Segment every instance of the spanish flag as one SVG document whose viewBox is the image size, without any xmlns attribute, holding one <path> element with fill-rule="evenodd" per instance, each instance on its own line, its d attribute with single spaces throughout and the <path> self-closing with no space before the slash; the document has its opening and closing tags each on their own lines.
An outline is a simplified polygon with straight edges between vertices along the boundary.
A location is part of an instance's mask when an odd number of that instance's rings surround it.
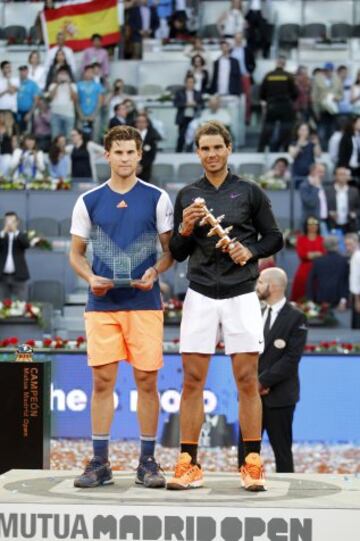
<svg viewBox="0 0 360 541">
<path fill-rule="evenodd" d="M 56 44 L 56 37 L 59 32 L 64 32 L 66 36 L 66 45 L 76 51 L 80 51 L 92 45 L 90 39 L 93 34 L 101 34 L 103 46 L 110 45 L 118 43 L 120 36 L 118 13 L 118 5 L 117 0 L 93 0 L 89 2 L 73 4 L 53 9 L 45 9 L 42 14 L 43 26 L 46 44 L 50 47 Z"/>
</svg>

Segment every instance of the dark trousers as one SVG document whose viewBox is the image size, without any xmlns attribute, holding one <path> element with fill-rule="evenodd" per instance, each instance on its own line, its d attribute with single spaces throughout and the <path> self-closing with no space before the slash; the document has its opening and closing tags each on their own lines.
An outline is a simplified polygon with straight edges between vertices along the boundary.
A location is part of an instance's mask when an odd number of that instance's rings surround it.
<svg viewBox="0 0 360 541">
<path fill-rule="evenodd" d="M 184 117 L 178 128 L 179 129 L 177 142 L 176 151 L 177 152 L 182 152 L 185 142 L 185 137 L 188 125 L 193 119 L 193 117 Z"/>
<path fill-rule="evenodd" d="M 276 468 L 276 472 L 281 473 L 290 473 L 294 472 L 294 467 L 292 451 L 292 444 L 293 440 L 292 427 L 295 406 L 291 406 L 276 408 L 270 408 L 263 405 L 263 422 L 262 431 L 266 431 L 275 456 Z M 244 448 L 242 438 L 241 429 L 239 432 L 238 457 L 239 467 L 244 463 Z"/>
<path fill-rule="evenodd" d="M 277 121 L 266 119 L 264 122 L 260 137 L 258 148 L 258 152 L 264 152 L 266 147 L 269 146 L 270 152 L 275 152 L 284 151 L 286 153 L 291 140 L 291 136 L 293 125 L 293 121 L 292 117 L 290 121 L 280 120 L 275 120 Z"/>
<path fill-rule="evenodd" d="M 319 119 L 318 124 L 318 133 L 322 149 L 327 151 L 329 139 L 335 130 L 336 126 L 336 115 L 333 115 L 327 112 L 322 112 Z"/>
<path fill-rule="evenodd" d="M 352 295 L 351 298 L 352 317 L 351 324 L 351 328 L 354 329 L 360 329 L 360 313 L 355 310 L 355 304 L 354 295 Z"/>
<path fill-rule="evenodd" d="M 0 277 L 0 301 L 5 299 L 20 300 L 24 301 L 27 297 L 27 292 L 26 281 L 20 281 L 15 279 L 13 275 L 2 274 Z"/>
</svg>

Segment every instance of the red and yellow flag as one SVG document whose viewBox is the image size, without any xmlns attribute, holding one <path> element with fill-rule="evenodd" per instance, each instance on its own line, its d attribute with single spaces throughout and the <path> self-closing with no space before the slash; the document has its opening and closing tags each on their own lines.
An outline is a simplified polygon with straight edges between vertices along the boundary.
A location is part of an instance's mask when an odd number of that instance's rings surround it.
<svg viewBox="0 0 360 541">
<path fill-rule="evenodd" d="M 67 5 L 59 8 L 44 10 L 42 14 L 43 24 L 47 43 L 49 47 L 55 45 L 58 32 L 64 32 L 66 36 L 66 45 L 70 47 L 75 51 L 80 51 L 91 45 L 90 39 L 93 34 L 101 34 L 103 45 L 110 45 L 118 43 L 120 36 L 118 13 L 118 5 L 117 0 L 93 0 L 85 3 Z"/>
</svg>

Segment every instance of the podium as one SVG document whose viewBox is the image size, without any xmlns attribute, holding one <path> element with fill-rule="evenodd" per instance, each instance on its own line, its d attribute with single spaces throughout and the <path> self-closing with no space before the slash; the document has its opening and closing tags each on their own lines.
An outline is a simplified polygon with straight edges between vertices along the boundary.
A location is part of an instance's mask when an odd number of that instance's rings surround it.
<svg viewBox="0 0 360 541">
<path fill-rule="evenodd" d="M 0 363 L 1 400 L 0 415 L 1 442 L 0 447 L 0 474 L 12 469 L 50 469 L 50 395 L 51 373 L 51 361 L 35 362 L 4 361 Z"/>
</svg>

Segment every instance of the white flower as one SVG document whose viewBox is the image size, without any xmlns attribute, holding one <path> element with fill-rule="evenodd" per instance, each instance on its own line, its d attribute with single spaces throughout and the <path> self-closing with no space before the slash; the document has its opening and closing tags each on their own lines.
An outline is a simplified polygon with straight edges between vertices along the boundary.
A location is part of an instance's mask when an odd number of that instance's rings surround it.
<svg viewBox="0 0 360 541">
<path fill-rule="evenodd" d="M 32 306 L 31 309 L 32 313 L 37 316 L 39 315 L 41 311 L 40 308 L 36 306 Z"/>
</svg>

